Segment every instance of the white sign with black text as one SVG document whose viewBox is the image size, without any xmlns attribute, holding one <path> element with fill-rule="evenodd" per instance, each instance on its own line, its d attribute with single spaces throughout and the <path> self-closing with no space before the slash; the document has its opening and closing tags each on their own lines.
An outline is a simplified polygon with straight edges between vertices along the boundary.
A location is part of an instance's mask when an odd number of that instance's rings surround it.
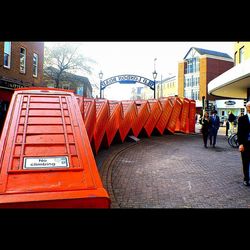
<svg viewBox="0 0 250 250">
<path fill-rule="evenodd" d="M 69 168 L 69 164 L 68 157 L 66 156 L 59 156 L 57 157 L 25 157 L 24 160 L 23 168 L 26 169 L 36 169 L 47 168 L 45 169 L 52 168 Z"/>
</svg>

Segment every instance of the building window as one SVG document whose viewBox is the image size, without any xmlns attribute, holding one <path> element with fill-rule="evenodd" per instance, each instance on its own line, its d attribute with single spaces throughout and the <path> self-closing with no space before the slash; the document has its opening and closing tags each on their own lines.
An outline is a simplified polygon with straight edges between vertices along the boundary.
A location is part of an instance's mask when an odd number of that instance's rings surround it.
<svg viewBox="0 0 250 250">
<path fill-rule="evenodd" d="M 199 89 L 195 89 L 197 90 L 194 90 L 194 100 L 199 100 Z"/>
<path fill-rule="evenodd" d="M 197 65 L 196 58 L 193 58 L 193 62 L 192 60 L 193 66 L 193 72 L 192 73 L 196 72 Z"/>
<path fill-rule="evenodd" d="M 196 72 L 199 72 L 200 70 L 200 58 L 197 58 L 196 61 Z"/>
<path fill-rule="evenodd" d="M 187 73 L 193 73 L 193 63 L 192 59 L 189 59 L 187 62 Z"/>
<path fill-rule="evenodd" d="M 4 67 L 9 68 L 10 68 L 11 56 L 11 42 L 4 42 Z"/>
<path fill-rule="evenodd" d="M 35 52 L 33 55 L 33 77 L 37 77 L 38 69 L 38 56 Z"/>
<path fill-rule="evenodd" d="M 240 47 L 239 54 L 239 63 L 243 62 L 244 58 L 244 47 L 242 47 L 241 49 Z"/>
<path fill-rule="evenodd" d="M 24 48 L 20 48 L 20 73 L 25 73 L 26 69 L 26 49 Z"/>
<path fill-rule="evenodd" d="M 184 89 L 184 97 L 191 99 L 192 99 L 192 90 L 190 89 Z"/>
<path fill-rule="evenodd" d="M 198 72 L 200 69 L 200 63 L 199 58 L 190 58 L 192 59 L 187 59 L 187 62 L 185 72 L 186 74 Z"/>
<path fill-rule="evenodd" d="M 83 92 L 84 90 L 83 86 L 78 86 L 76 91 L 76 95 L 77 94 L 81 96 L 83 96 Z"/>
</svg>

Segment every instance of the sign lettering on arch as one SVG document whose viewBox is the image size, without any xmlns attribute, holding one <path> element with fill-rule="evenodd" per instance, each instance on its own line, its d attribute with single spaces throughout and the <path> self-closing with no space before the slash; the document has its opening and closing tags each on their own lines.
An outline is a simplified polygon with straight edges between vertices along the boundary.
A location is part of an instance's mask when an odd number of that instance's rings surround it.
<svg viewBox="0 0 250 250">
<path fill-rule="evenodd" d="M 118 82 L 121 84 L 131 84 L 140 83 L 145 85 L 149 87 L 154 90 L 154 81 L 153 81 L 149 79 L 141 76 L 136 75 L 124 74 L 125 75 L 120 75 L 111 77 L 102 81 L 101 84 L 101 90 L 105 89 L 108 86 L 117 82 Z"/>
</svg>

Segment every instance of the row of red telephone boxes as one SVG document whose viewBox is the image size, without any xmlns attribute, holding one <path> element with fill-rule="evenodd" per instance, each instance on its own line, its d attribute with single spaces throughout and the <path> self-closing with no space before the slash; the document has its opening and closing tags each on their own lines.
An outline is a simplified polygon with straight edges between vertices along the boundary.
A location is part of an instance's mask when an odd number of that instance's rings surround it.
<svg viewBox="0 0 250 250">
<path fill-rule="evenodd" d="M 179 132 L 188 133 L 195 133 L 195 114 L 196 110 L 195 101 L 187 98 L 170 97 L 158 99 L 140 100 L 112 101 L 105 99 L 84 98 L 80 96 L 77 96 L 78 101 L 88 135 L 94 154 L 97 154 L 99 150 L 102 146 L 108 148 L 115 139 L 123 143 L 127 136 L 132 135 L 136 137 L 145 136 L 150 137 L 154 130 L 159 134 L 162 134 L 167 131 L 171 133 Z"/>
<path fill-rule="evenodd" d="M 191 100 L 176 98 L 166 98 L 158 100 L 138 101 L 109 101 L 105 99 L 93 99 L 76 96 L 72 91 L 46 88 L 25 88 L 15 90 L 9 108 L 1 135 L 0 146 L 0 208 L 109 208 L 111 203 L 110 197 L 103 185 L 96 164 L 94 156 L 102 144 L 110 146 L 116 135 L 123 142 L 127 136 L 132 132 L 134 136 L 138 136 L 144 131 L 149 137 L 155 128 L 161 133 L 166 129 L 173 133 L 178 130 L 185 133 L 194 132 L 195 103 Z"/>
</svg>

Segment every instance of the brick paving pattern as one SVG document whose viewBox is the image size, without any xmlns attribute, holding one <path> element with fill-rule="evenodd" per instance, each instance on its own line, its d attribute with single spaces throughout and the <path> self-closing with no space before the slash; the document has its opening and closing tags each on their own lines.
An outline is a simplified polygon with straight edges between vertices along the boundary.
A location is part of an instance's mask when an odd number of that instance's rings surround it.
<svg viewBox="0 0 250 250">
<path fill-rule="evenodd" d="M 97 164 L 104 184 L 110 195 L 112 203 L 110 208 L 250 208 L 250 188 L 243 185 L 242 165 L 239 150 L 229 146 L 223 133 L 218 135 L 216 148 L 208 147 L 207 149 L 203 147 L 202 138 L 200 134 L 187 135 L 179 133 L 173 135 L 153 136 L 150 138 L 143 138 L 138 142 L 128 142 L 113 145 L 107 150 L 101 150 L 96 157 Z"/>
</svg>

